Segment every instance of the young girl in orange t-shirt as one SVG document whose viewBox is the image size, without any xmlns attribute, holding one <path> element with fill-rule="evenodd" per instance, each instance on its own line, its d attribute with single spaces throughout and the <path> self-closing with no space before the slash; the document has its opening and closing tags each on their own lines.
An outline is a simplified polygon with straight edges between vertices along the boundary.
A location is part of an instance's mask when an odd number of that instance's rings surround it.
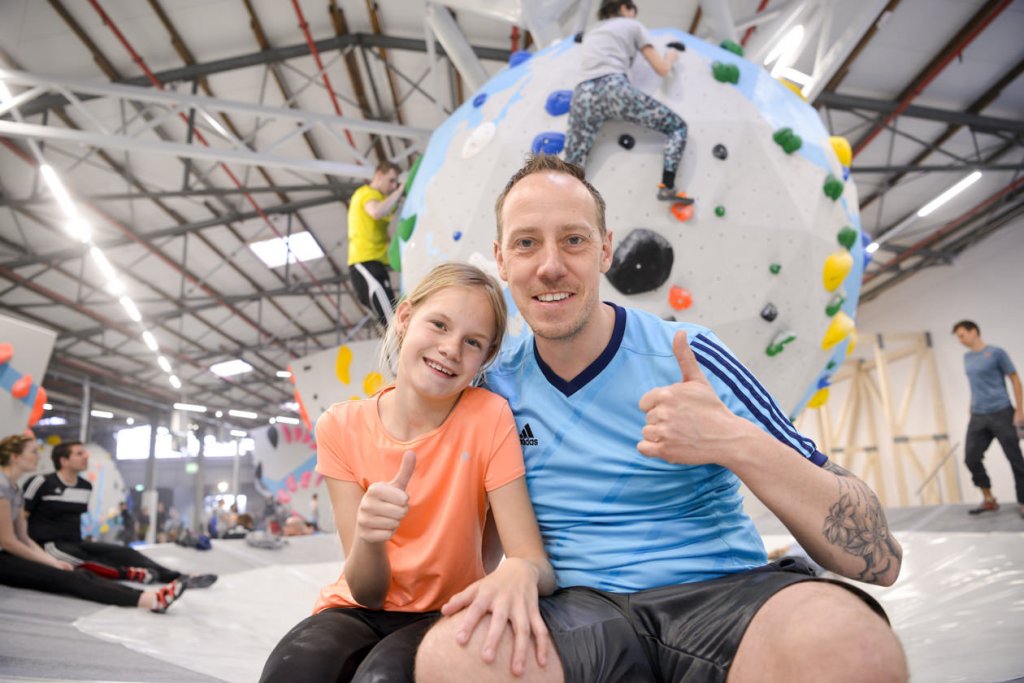
<svg viewBox="0 0 1024 683">
<path fill-rule="evenodd" d="M 554 573 L 547 560 L 525 483 L 523 459 L 515 423 L 505 399 L 473 385 L 496 355 L 506 328 L 505 296 L 495 281 L 474 266 L 450 263 L 435 267 L 397 308 L 382 344 L 381 365 L 395 374 L 395 382 L 371 398 L 334 404 L 317 421 L 318 472 L 325 476 L 346 561 L 341 578 L 323 589 L 313 614 L 285 635 L 268 659 L 261 681 L 350 681 L 365 673 L 375 680 L 411 681 L 416 646 L 448 602 L 450 612 L 466 607 L 465 628 L 469 634 L 488 611 L 492 617 L 482 655 L 491 662 L 506 620 L 517 630 L 510 670 L 519 675 L 534 644 L 538 665 L 545 666 L 550 646 L 537 598 L 554 590 Z M 495 564 L 501 551 L 484 531 L 496 531 L 507 558 L 489 575 L 484 566 Z"/>
</svg>

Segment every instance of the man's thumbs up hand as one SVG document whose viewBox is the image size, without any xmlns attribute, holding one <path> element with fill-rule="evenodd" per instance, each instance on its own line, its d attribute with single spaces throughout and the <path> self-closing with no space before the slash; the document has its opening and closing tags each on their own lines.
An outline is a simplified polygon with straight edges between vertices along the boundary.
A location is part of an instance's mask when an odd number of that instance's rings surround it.
<svg viewBox="0 0 1024 683">
<path fill-rule="evenodd" d="M 407 488 L 415 470 L 416 462 L 415 453 L 411 450 L 404 453 L 400 467 L 394 478 L 389 482 L 377 482 L 370 485 L 361 500 L 357 514 L 357 533 L 362 540 L 371 543 L 383 543 L 390 540 L 409 510 Z"/>
<path fill-rule="evenodd" d="M 690 346 L 685 332 L 679 331 L 673 339 L 673 352 L 679 365 L 681 376 L 677 383 L 652 389 L 641 398 L 638 406 L 646 413 L 647 423 L 642 431 L 642 439 L 637 446 L 638 451 L 645 456 L 659 458 L 671 463 L 697 465 L 712 463 L 724 464 L 730 454 L 736 451 L 735 439 L 745 433 L 744 425 L 751 426 L 749 422 L 733 414 L 720 400 L 704 374 Z"/>
</svg>

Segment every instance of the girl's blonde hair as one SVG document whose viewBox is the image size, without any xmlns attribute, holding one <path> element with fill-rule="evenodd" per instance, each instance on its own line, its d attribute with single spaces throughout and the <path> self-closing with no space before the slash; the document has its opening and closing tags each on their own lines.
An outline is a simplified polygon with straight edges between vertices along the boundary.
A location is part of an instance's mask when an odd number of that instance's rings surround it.
<svg viewBox="0 0 1024 683">
<path fill-rule="evenodd" d="M 496 281 L 477 267 L 464 263 L 446 262 L 434 267 L 404 299 L 410 303 L 413 313 L 434 294 L 449 287 L 481 287 L 487 296 L 495 321 L 494 334 L 475 383 L 495 358 L 503 340 L 507 324 L 507 309 L 503 291 Z M 389 323 L 379 353 L 379 364 L 388 379 L 393 380 L 397 375 L 398 358 L 403 340 L 398 330 L 397 308 Z"/>
<path fill-rule="evenodd" d="M 21 454 L 27 444 L 33 441 L 33 438 L 23 435 L 11 435 L 0 440 L 0 466 L 7 466 L 13 456 Z"/>
</svg>

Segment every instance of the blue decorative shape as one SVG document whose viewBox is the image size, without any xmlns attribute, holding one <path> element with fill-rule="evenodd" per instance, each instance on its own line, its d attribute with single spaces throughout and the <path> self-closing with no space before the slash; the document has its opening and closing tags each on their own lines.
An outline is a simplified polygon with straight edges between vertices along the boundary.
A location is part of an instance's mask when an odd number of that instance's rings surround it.
<svg viewBox="0 0 1024 683">
<path fill-rule="evenodd" d="M 472 103 L 473 107 L 478 108 L 482 106 L 486 102 L 487 98 L 487 93 L 480 93 L 473 98 Z"/>
<path fill-rule="evenodd" d="M 559 153 L 564 149 L 565 143 L 565 134 L 551 131 L 547 131 L 539 134 L 535 137 L 532 143 L 531 148 L 532 153 L 536 154 L 540 153 L 554 155 Z"/>
<path fill-rule="evenodd" d="M 861 271 L 865 270 L 871 261 L 872 259 L 872 253 L 867 250 L 867 247 L 871 244 L 873 240 L 866 232 L 862 231 L 861 234 L 861 241 L 863 249 L 863 264 Z"/>
<path fill-rule="evenodd" d="M 547 113 L 553 116 L 560 116 L 569 113 L 573 91 L 569 90 L 558 90 L 551 93 L 546 100 L 545 109 Z"/>
<path fill-rule="evenodd" d="M 513 68 L 531 59 L 533 55 L 528 51 L 524 50 L 520 50 L 512 53 L 509 58 L 509 66 Z"/>
</svg>

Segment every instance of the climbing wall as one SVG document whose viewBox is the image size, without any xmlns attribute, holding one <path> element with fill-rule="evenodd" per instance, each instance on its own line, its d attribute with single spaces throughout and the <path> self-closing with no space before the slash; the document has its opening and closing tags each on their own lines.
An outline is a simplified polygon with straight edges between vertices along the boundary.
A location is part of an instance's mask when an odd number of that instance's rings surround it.
<svg viewBox="0 0 1024 683">
<path fill-rule="evenodd" d="M 254 446 L 254 462 L 259 466 L 260 484 L 265 492 L 286 508 L 308 518 L 310 500 L 313 493 L 318 493 L 321 524 L 326 528 L 332 528 L 330 505 L 323 479 L 315 470 L 316 458 L 315 422 L 324 411 L 336 402 L 371 396 L 383 385 L 383 378 L 377 370 L 378 341 L 362 341 L 346 344 L 296 360 L 291 364 L 292 380 L 295 385 L 295 400 L 300 403 L 303 425 L 275 424 L 253 432 Z"/>
<path fill-rule="evenodd" d="M 0 314 L 0 437 L 22 432 L 31 424 L 35 424 L 43 414 L 43 405 L 46 401 L 46 393 L 40 383 L 45 373 L 56 338 L 56 332 Z"/>
<path fill-rule="evenodd" d="M 658 49 L 676 40 L 686 46 L 671 74 L 662 80 L 639 58 L 632 72 L 633 83 L 677 111 L 689 124 L 688 142 L 676 186 L 697 201 L 692 207 L 655 200 L 664 136 L 628 123 L 610 122 L 600 131 L 587 164 L 588 177 L 607 200 L 607 224 L 613 235 L 614 262 L 602 285 L 601 297 L 663 316 L 710 326 L 773 392 L 785 410 L 794 415 L 808 402 L 824 401 L 830 376 L 855 338 L 853 321 L 865 259 L 855 189 L 848 180 L 849 144 L 829 135 L 815 111 L 794 91 L 742 57 L 738 45 L 715 46 L 675 30 L 652 31 Z M 495 235 L 494 200 L 529 151 L 562 152 L 572 91 L 579 75 L 579 46 L 569 38 L 537 54 L 516 53 L 510 63 L 434 133 L 402 208 L 391 264 L 401 269 L 403 290 L 418 281 L 433 266 L 444 260 L 469 261 L 496 275 L 492 246 Z M 510 334 L 523 334 L 526 327 L 510 299 Z"/>
</svg>

